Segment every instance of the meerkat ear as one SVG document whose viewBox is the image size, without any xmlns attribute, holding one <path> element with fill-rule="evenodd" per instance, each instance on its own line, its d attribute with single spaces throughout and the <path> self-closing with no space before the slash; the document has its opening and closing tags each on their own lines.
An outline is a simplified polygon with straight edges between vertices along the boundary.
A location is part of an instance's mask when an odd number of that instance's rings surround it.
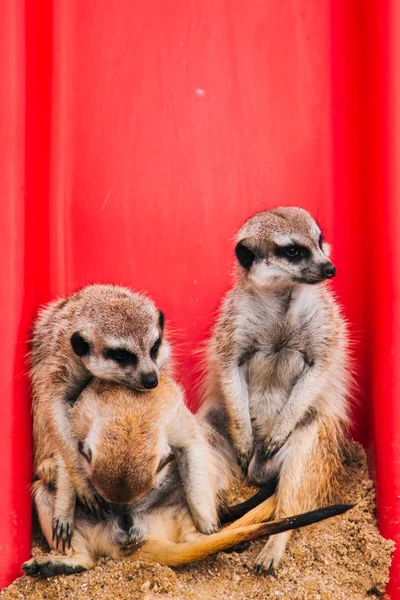
<svg viewBox="0 0 400 600">
<path fill-rule="evenodd" d="M 164 314 L 161 310 L 158 311 L 159 319 L 159 326 L 161 330 L 162 332 L 164 328 L 164 323 L 165 319 Z"/>
<path fill-rule="evenodd" d="M 81 357 L 90 354 L 90 344 L 83 338 L 79 332 L 75 332 L 70 338 L 72 348 L 76 355 Z"/>
<path fill-rule="evenodd" d="M 255 259 L 255 253 L 246 246 L 243 242 L 239 242 L 236 246 L 235 251 L 236 256 L 241 266 L 247 270 L 250 269 Z"/>
</svg>

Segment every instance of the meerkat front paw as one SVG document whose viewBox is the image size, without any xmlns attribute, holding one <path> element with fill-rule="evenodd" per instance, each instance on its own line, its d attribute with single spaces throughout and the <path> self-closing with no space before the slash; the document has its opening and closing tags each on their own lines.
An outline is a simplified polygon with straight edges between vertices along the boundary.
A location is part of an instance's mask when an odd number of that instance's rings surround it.
<svg viewBox="0 0 400 600">
<path fill-rule="evenodd" d="M 205 490 L 203 500 L 199 499 L 196 505 L 191 505 L 190 511 L 194 522 L 198 531 L 205 535 L 209 535 L 218 531 L 219 526 L 218 521 L 218 515 L 214 496 L 210 493 L 208 497 Z"/>
<path fill-rule="evenodd" d="M 36 472 L 37 476 L 41 479 L 46 486 L 50 486 L 55 485 L 57 477 L 57 463 L 55 459 L 50 457 L 42 461 L 38 467 Z"/>
<path fill-rule="evenodd" d="M 265 459 L 263 455 L 264 445 L 258 443 L 248 469 L 248 478 L 249 482 L 260 487 L 270 484 L 277 478 L 277 468 L 273 461 Z"/>
<path fill-rule="evenodd" d="M 75 483 L 75 488 L 78 499 L 85 509 L 88 512 L 105 520 L 112 512 L 110 504 L 105 500 L 101 496 L 86 480 L 76 485 Z"/>
<path fill-rule="evenodd" d="M 291 434 L 286 434 L 282 435 L 273 433 L 270 437 L 266 439 L 262 447 L 261 454 L 263 460 L 271 460 L 283 447 L 289 438 Z"/>
<path fill-rule="evenodd" d="M 247 476 L 248 467 L 254 452 L 254 441 L 252 437 L 241 441 L 237 441 L 235 445 L 235 451 L 238 462 L 244 476 Z"/>
<path fill-rule="evenodd" d="M 196 520 L 196 526 L 197 528 L 200 532 L 201 533 L 205 535 L 210 535 L 217 532 L 219 528 L 218 523 L 215 519 L 215 521 L 201 520 L 197 519 L 199 520 Z"/>
<path fill-rule="evenodd" d="M 71 548 L 71 542 L 74 529 L 74 507 L 69 513 L 65 514 L 60 513 L 55 515 L 53 519 L 52 528 L 52 541 L 55 545 L 55 549 L 56 549 L 65 553 L 66 549 Z"/>
<path fill-rule="evenodd" d="M 132 515 L 130 512 L 126 512 L 118 517 L 118 530 L 115 537 L 115 542 L 124 554 L 129 554 L 140 548 L 145 543 L 147 531 L 143 523 L 138 522 L 134 520 Z"/>
</svg>

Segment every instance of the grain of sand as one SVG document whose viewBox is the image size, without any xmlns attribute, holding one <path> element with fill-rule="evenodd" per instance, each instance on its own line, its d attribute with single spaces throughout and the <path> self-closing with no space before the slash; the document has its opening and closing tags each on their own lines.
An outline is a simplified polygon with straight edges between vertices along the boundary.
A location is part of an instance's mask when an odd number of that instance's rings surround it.
<svg viewBox="0 0 400 600">
<path fill-rule="evenodd" d="M 349 443 L 346 460 L 347 474 L 340 502 L 358 503 L 356 507 L 345 514 L 297 531 L 276 575 L 255 575 L 253 568 L 255 558 L 265 542 L 256 541 L 243 553 L 220 554 L 195 565 L 177 569 L 142 563 L 134 560 L 124 561 L 103 560 L 91 571 L 76 575 L 55 577 L 48 580 L 35 580 L 25 576 L 20 578 L 0 593 L 1 600 L 25 600 L 54 599 L 86 600 L 96 599 L 109 600 L 153 600 L 157 599 L 196 600 L 263 600 L 267 599 L 304 600 L 353 600 L 385 598 L 385 590 L 394 543 L 380 537 L 375 520 L 375 495 L 373 485 L 368 475 L 364 452 L 358 444 Z M 232 491 L 232 500 L 240 501 L 252 494 L 250 487 Z M 33 554 L 43 553 L 43 542 L 36 542 L 33 548 Z"/>
</svg>

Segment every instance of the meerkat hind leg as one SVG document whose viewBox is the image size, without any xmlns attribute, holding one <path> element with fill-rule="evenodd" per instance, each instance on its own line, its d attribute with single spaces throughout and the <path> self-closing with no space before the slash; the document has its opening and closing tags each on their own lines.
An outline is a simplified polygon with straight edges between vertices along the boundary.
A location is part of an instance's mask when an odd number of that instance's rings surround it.
<svg viewBox="0 0 400 600">
<path fill-rule="evenodd" d="M 275 497 L 276 502 L 275 519 L 280 519 L 315 509 L 322 504 L 331 501 L 331 493 L 335 485 L 335 480 L 341 468 L 341 463 L 338 451 L 338 443 L 333 434 L 326 425 L 314 423 L 310 426 L 295 432 L 286 457 L 281 469 L 278 487 Z M 271 537 L 257 558 L 255 567 L 256 571 L 260 573 L 265 570 L 270 573 L 277 568 L 282 558 L 293 531 L 287 531 Z"/>
</svg>

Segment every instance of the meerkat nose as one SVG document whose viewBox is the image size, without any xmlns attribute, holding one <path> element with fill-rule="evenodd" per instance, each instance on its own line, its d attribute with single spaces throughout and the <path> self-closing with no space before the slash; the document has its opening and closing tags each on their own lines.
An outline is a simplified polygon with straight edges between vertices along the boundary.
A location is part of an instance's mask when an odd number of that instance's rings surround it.
<svg viewBox="0 0 400 600">
<path fill-rule="evenodd" d="M 323 265 L 321 270 L 322 270 L 323 275 L 327 278 L 333 278 L 336 274 L 336 270 L 335 266 L 331 263 L 326 263 L 328 264 Z"/>
<path fill-rule="evenodd" d="M 142 374 L 141 378 L 141 382 L 144 388 L 147 389 L 151 389 L 155 388 L 158 384 L 158 379 L 156 374 L 152 372 L 150 373 L 146 373 Z"/>
</svg>

